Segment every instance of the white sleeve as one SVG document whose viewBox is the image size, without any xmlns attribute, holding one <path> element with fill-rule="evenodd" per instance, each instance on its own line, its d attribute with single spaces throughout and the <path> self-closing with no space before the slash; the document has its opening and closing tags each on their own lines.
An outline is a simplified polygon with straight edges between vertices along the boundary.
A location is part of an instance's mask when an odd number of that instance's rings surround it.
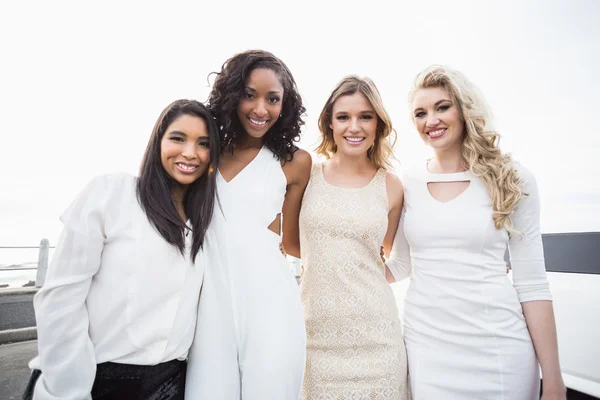
<svg viewBox="0 0 600 400">
<path fill-rule="evenodd" d="M 97 177 L 84 189 L 61 217 L 64 227 L 47 272 L 46 282 L 33 299 L 37 324 L 39 358 L 30 363 L 39 367 L 42 373 L 36 384 L 33 398 L 37 400 L 74 399 L 72 400 L 91 399 L 91 390 L 95 379 L 96 367 L 95 349 L 89 335 L 89 319 L 86 301 L 92 279 L 99 268 L 105 239 L 104 228 L 104 217 L 107 192 L 107 177 Z"/>
<path fill-rule="evenodd" d="M 513 276 L 513 283 L 521 303 L 538 300 L 552 300 L 546 274 L 541 232 L 540 227 L 540 207 L 539 194 L 535 178 L 531 172 L 522 166 L 518 166 L 518 171 L 523 184 L 523 193 L 527 194 L 522 197 L 515 211 L 511 217 L 513 226 L 521 234 L 511 234 L 508 246 Z"/>
<path fill-rule="evenodd" d="M 393 243 L 390 258 L 386 262 L 386 266 L 387 266 L 397 282 L 402 280 L 410 276 L 412 267 L 411 262 L 410 247 L 405 235 L 404 229 L 405 211 L 405 207 L 403 207 L 399 224 Z"/>
</svg>

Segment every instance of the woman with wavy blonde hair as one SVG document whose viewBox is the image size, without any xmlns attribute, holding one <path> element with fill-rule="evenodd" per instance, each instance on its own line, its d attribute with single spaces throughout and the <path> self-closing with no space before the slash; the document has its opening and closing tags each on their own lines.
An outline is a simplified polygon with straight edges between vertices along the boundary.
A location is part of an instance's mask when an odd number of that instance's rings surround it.
<svg viewBox="0 0 600 400">
<path fill-rule="evenodd" d="M 459 72 L 443 66 L 432 66 L 421 72 L 417 77 L 409 98 L 413 122 L 425 144 L 433 147 L 434 157 L 425 163 L 407 171 L 403 179 L 405 200 L 401 221 L 387 265 L 397 281 L 410 275 L 411 279 L 405 302 L 404 331 L 409 363 L 411 386 L 414 399 L 492 399 L 531 400 L 539 398 L 539 365 L 543 374 L 543 400 L 565 399 L 565 389 L 559 366 L 555 323 L 549 287 L 546 277 L 539 221 L 539 196 L 535 179 L 531 172 L 501 152 L 498 146 L 499 135 L 490 126 L 491 113 L 477 88 Z M 508 245 L 513 273 L 512 284 L 505 271 L 504 253 Z"/>
<path fill-rule="evenodd" d="M 406 354 L 395 299 L 386 279 L 386 268 L 380 255 L 381 245 L 389 253 L 395 235 L 402 205 L 402 184 L 396 176 L 387 171 L 391 154 L 389 136 L 394 130 L 376 87 L 370 79 L 348 76 L 340 82 L 329 97 L 319 119 L 322 139 L 317 151 L 328 159 L 324 162 L 313 164 L 310 181 L 304 194 L 300 216 L 300 242 L 304 270 L 300 288 L 307 330 L 307 363 L 302 394 L 304 400 L 331 399 L 371 399 L 406 400 L 408 395 Z"/>
</svg>

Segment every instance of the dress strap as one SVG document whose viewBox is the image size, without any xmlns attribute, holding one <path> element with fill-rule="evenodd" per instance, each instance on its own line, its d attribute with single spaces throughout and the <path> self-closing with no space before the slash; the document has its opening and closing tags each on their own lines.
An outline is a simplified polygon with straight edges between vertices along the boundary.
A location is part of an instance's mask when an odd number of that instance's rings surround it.
<svg viewBox="0 0 600 400">
<path fill-rule="evenodd" d="M 378 186 L 383 186 L 385 189 L 386 185 L 387 172 L 388 171 L 383 168 L 379 168 L 374 179 L 374 183 Z"/>
<path fill-rule="evenodd" d="M 320 180 L 324 179 L 323 176 L 322 170 L 323 166 L 323 162 L 316 162 L 312 164 L 311 175 L 311 180 Z"/>
</svg>

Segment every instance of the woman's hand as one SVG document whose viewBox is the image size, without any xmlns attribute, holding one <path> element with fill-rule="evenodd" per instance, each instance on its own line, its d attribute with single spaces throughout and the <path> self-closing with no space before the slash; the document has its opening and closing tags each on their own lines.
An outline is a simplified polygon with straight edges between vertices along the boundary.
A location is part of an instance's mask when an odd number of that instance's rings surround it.
<svg viewBox="0 0 600 400">
<path fill-rule="evenodd" d="M 542 395 L 541 400 L 566 400 L 566 388 L 562 379 L 558 379 L 558 383 L 554 380 L 548 381 L 542 380 Z"/>
<path fill-rule="evenodd" d="M 285 256 L 287 256 L 287 254 L 285 250 L 284 246 L 282 242 L 280 242 L 279 245 L 279 249 L 281 253 Z"/>
<path fill-rule="evenodd" d="M 542 395 L 541 400 L 566 400 L 566 389 L 562 390 L 559 390 L 551 392 L 549 392 L 543 391 Z"/>
</svg>

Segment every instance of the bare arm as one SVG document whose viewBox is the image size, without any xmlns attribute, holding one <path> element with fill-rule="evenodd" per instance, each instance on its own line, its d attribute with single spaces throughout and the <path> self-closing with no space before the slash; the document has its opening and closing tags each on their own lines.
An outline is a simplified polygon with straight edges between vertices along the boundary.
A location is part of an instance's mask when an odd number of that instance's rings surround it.
<svg viewBox="0 0 600 400">
<path fill-rule="evenodd" d="M 301 149 L 297 150 L 292 161 L 286 163 L 283 167 L 288 183 L 283 208 L 283 233 L 282 242 L 286 253 L 298 258 L 300 258 L 299 219 L 299 214 L 303 196 L 310 177 L 312 162 L 311 155 L 306 151 Z"/>
<path fill-rule="evenodd" d="M 403 187 L 399 178 L 395 175 L 389 172 L 386 177 L 386 184 L 389 208 L 388 217 L 388 228 L 383 243 L 383 251 L 386 257 L 389 257 L 391 253 L 394 240 L 398 227 L 403 203 Z M 393 283 L 395 280 L 390 270 L 386 267 L 386 279 L 389 283 Z"/>
<path fill-rule="evenodd" d="M 532 301 L 523 303 L 522 304 L 523 311 L 542 372 L 543 380 L 543 400 L 548 399 L 566 399 L 566 389 L 562 377 L 559 361 L 556 328 L 555 318 L 551 301 Z"/>
</svg>

